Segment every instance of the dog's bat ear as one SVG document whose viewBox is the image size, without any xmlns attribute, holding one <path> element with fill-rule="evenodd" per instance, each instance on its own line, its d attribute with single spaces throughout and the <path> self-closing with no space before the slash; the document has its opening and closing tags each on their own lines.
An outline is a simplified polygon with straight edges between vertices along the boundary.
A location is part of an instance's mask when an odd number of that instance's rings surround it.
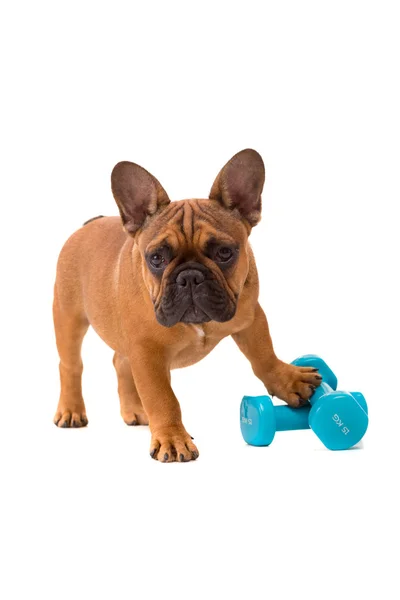
<svg viewBox="0 0 400 600">
<path fill-rule="evenodd" d="M 209 198 L 217 201 L 223 206 L 228 209 L 237 209 L 243 218 L 252 226 L 256 225 L 259 221 L 261 217 L 261 195 L 265 179 L 265 170 L 263 161 L 260 155 L 254 149 L 245 149 L 233 156 L 231 160 L 224 166 L 218 175 L 210 191 Z"/>
<path fill-rule="evenodd" d="M 125 230 L 130 234 L 134 234 L 144 223 L 146 217 L 154 214 L 163 206 L 167 205 L 170 201 L 167 194 L 157 179 L 139 165 L 126 161 L 118 163 L 114 168 L 111 175 L 111 182 L 112 192 L 120 213 Z"/>
</svg>

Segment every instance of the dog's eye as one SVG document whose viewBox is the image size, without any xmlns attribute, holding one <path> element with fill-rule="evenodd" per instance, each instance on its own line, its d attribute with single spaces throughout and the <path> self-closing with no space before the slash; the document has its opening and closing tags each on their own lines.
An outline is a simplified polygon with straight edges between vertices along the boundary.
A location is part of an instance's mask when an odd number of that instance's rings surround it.
<svg viewBox="0 0 400 600">
<path fill-rule="evenodd" d="M 160 268 L 163 264 L 165 261 L 164 257 L 160 254 L 156 253 L 150 256 L 150 262 L 152 266 L 156 268 Z"/>
<path fill-rule="evenodd" d="M 217 261 L 221 262 L 225 262 L 229 261 L 232 257 L 233 255 L 233 250 L 228 247 L 220 247 L 216 253 L 215 257 Z"/>
<path fill-rule="evenodd" d="M 162 276 L 165 269 L 172 259 L 172 252 L 168 245 L 163 245 L 148 252 L 145 256 L 146 261 L 152 273 L 157 276 Z"/>
</svg>

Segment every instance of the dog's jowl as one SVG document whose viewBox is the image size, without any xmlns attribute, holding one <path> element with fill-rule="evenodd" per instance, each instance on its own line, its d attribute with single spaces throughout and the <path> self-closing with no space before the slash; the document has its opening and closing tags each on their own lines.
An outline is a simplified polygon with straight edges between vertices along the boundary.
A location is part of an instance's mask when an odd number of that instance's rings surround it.
<svg viewBox="0 0 400 600">
<path fill-rule="evenodd" d="M 131 162 L 121 162 L 114 167 L 111 177 L 112 190 L 121 217 L 102 217 L 91 220 L 69 238 L 59 256 L 54 294 L 54 322 L 60 362 L 61 393 L 55 419 L 57 427 L 82 427 L 88 424 L 81 386 L 82 365 L 81 354 L 82 340 L 90 324 L 113 350 L 122 418 L 129 425 L 149 425 L 151 432 L 150 456 L 163 462 L 195 460 L 200 453 L 182 423 L 179 403 L 171 387 L 170 369 L 191 365 L 206 356 L 222 338 L 231 335 L 269 392 L 296 407 L 308 399 L 321 379 L 312 368 L 299 368 L 280 361 L 274 352 L 265 315 L 258 302 L 258 275 L 248 236 L 261 217 L 261 196 L 265 175 L 263 161 L 256 151 L 248 149 L 238 153 L 222 168 L 214 182 L 208 199 L 191 199 L 172 202 L 158 180 L 143 168 Z"/>
</svg>

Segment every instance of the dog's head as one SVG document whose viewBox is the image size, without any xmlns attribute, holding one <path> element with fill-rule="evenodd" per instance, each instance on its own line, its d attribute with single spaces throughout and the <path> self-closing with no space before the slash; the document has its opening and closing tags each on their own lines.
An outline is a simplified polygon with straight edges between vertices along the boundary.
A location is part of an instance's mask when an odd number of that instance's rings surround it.
<svg viewBox="0 0 400 600">
<path fill-rule="evenodd" d="M 208 199 L 194 199 L 170 202 L 167 194 L 157 179 L 140 166 L 129 162 L 120 162 L 114 168 L 112 174 L 112 191 L 120 212 L 124 227 L 128 234 L 133 235 L 142 257 L 142 274 L 154 305 L 156 317 L 160 324 L 170 327 L 179 322 L 188 323 L 204 323 L 212 320 L 219 322 L 229 321 L 235 315 L 237 303 L 248 274 L 249 264 L 247 239 L 252 227 L 261 219 L 261 197 L 265 176 L 264 165 L 261 157 L 255 150 L 247 149 L 236 154 L 222 169 L 214 182 Z"/>
</svg>

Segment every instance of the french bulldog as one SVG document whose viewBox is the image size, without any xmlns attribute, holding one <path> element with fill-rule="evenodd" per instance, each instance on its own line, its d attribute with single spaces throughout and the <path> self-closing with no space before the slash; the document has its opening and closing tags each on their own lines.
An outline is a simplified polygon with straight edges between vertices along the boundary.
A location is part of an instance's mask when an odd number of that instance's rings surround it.
<svg viewBox="0 0 400 600">
<path fill-rule="evenodd" d="M 127 425 L 149 425 L 151 433 L 150 456 L 162 462 L 187 462 L 198 458 L 199 451 L 182 423 L 180 406 L 171 386 L 170 369 L 186 367 L 202 359 L 224 338 L 230 335 L 250 362 L 255 375 L 262 381 L 269 393 L 296 407 L 306 402 L 322 380 L 316 369 L 292 366 L 278 359 L 274 352 L 266 317 L 258 301 L 259 285 L 256 265 L 248 237 L 261 216 L 261 198 L 265 177 L 264 161 L 255 150 L 247 149 L 236 154 L 221 170 L 213 183 L 208 199 L 190 199 L 171 202 L 160 182 L 141 166 L 130 162 L 120 162 L 114 167 L 111 177 L 111 188 L 121 216 L 93 218 L 71 236 L 62 249 L 58 260 L 53 309 L 56 339 L 60 362 L 61 394 L 53 423 L 62 428 L 82 427 L 88 424 L 81 386 L 82 367 L 81 350 L 82 341 L 90 324 L 114 353 L 113 363 L 117 373 L 121 416 Z"/>
</svg>

